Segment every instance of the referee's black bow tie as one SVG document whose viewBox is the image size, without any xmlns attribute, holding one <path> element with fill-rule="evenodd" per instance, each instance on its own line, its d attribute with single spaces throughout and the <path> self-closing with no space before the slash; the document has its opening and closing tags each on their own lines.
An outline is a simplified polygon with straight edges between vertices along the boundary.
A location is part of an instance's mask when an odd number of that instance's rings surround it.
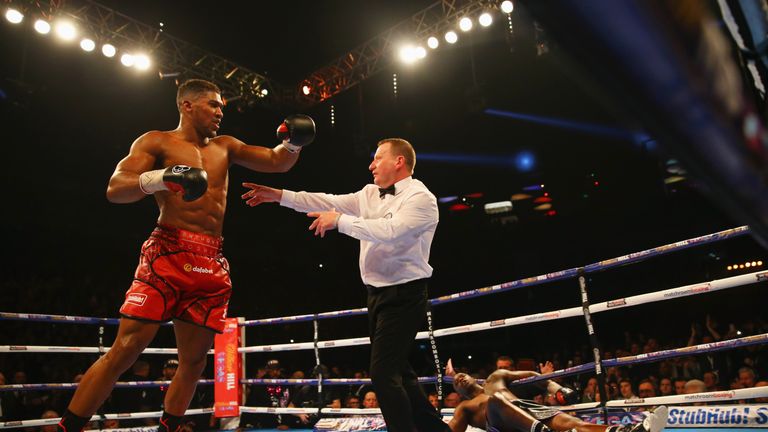
<svg viewBox="0 0 768 432">
<path fill-rule="evenodd" d="M 395 195 L 395 188 L 394 184 L 389 187 L 385 188 L 379 188 L 379 194 L 381 199 L 383 199 L 384 198 L 386 194 L 390 194 Z"/>
</svg>

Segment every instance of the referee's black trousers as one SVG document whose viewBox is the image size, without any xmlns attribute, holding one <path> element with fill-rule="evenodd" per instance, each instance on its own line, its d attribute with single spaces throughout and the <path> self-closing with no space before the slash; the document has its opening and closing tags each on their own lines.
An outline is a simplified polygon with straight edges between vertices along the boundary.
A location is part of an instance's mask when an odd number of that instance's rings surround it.
<svg viewBox="0 0 768 432">
<path fill-rule="evenodd" d="M 410 351 L 415 343 L 415 337 L 426 315 L 427 305 L 427 278 L 401 284 L 379 288 L 368 286 L 368 298 L 367 302 L 371 343 L 371 352 L 370 375 L 384 419 L 390 432 L 451 432 L 447 425 L 442 421 L 437 411 L 428 401 L 408 360 Z"/>
</svg>

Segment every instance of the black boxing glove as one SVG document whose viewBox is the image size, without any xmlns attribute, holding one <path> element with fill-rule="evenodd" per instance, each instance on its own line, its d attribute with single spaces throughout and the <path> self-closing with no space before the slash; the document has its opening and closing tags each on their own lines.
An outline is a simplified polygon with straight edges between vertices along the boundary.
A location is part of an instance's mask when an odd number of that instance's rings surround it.
<svg viewBox="0 0 768 432">
<path fill-rule="evenodd" d="M 183 192 L 183 201 L 192 201 L 198 199 L 206 192 L 208 185 L 207 176 L 207 172 L 200 168 L 191 167 L 184 165 L 176 165 L 166 168 L 142 173 L 139 177 L 139 185 L 141 190 L 146 194 L 152 194 L 159 191 L 168 190 L 174 192 Z"/>
<path fill-rule="evenodd" d="M 308 145 L 314 140 L 316 131 L 314 122 L 312 118 L 306 115 L 301 114 L 289 115 L 277 128 L 277 138 L 282 141 L 282 145 L 289 151 L 293 153 L 300 151 L 302 147 Z"/>
<path fill-rule="evenodd" d="M 562 387 L 555 392 L 555 399 L 559 405 L 572 405 L 579 402 L 579 397 L 577 393 L 573 390 L 567 387 Z"/>
</svg>

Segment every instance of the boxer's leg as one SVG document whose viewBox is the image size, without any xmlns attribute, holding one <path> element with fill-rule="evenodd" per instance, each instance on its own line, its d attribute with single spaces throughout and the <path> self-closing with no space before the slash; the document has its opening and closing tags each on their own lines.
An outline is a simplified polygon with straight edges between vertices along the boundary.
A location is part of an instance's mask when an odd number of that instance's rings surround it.
<svg viewBox="0 0 768 432">
<path fill-rule="evenodd" d="M 168 389 L 164 402 L 165 411 L 171 414 L 181 416 L 187 410 L 195 391 L 197 382 L 201 377 L 206 365 L 207 355 L 213 344 L 215 334 L 213 330 L 179 320 L 174 320 L 174 328 L 179 358 L 179 365 L 176 373 Z"/>
<path fill-rule="evenodd" d="M 127 318 L 121 318 L 117 336 L 110 350 L 90 367 L 83 377 L 70 403 L 67 411 L 60 422 L 59 427 L 67 432 L 80 432 L 90 418 L 107 398 L 111 392 L 119 376 L 129 368 L 136 360 L 142 351 L 147 347 L 154 337 L 159 327 L 159 323 L 145 322 Z"/>
</svg>

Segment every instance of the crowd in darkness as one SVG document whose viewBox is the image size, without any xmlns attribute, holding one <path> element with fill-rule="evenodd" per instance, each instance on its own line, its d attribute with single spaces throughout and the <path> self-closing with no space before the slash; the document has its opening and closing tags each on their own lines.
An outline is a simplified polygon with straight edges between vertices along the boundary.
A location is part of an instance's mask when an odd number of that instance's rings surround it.
<svg viewBox="0 0 768 432">
<path fill-rule="evenodd" d="M 753 345 L 748 347 L 696 355 L 686 355 L 655 362 L 606 369 L 605 395 L 610 399 L 627 399 L 764 386 L 768 385 L 768 346 Z M 315 386 L 287 385 L 249 385 L 246 391 L 246 406 L 377 408 L 375 389 L 368 385 L 325 386 L 320 396 Z M 77 382 L 97 355 L 61 355 L 53 362 L 43 354 L 0 355 L 0 384 L 51 383 Z M 496 353 L 484 353 L 484 362 L 456 368 L 456 372 L 465 372 L 483 379 L 496 368 L 538 371 L 539 365 L 550 362 L 555 370 L 590 362 L 590 348 L 562 345 L 563 352 L 554 351 L 522 357 L 512 347 L 506 356 L 502 345 Z M 2 325 L 11 345 L 40 344 L 68 346 L 95 346 L 99 341 L 98 326 L 4 321 Z M 65 410 L 73 392 L 70 388 L 48 391 L 0 391 L 0 421 L 56 417 Z M 682 316 L 676 325 L 690 326 L 687 346 L 726 340 L 768 332 L 768 324 L 759 317 L 732 316 L 719 323 L 707 315 L 694 322 L 686 322 Z M 648 336 L 627 330 L 622 340 L 603 341 L 604 359 L 625 357 L 683 346 L 686 341 L 674 340 L 664 335 Z M 166 386 L 148 388 L 116 389 L 99 412 L 104 413 L 161 410 Z M 44 282 L 33 280 L 19 281 L 17 289 L 2 289 L 2 297 L 13 291 L 21 296 L 15 301 L 21 311 L 42 312 L 53 307 L 42 300 L 63 301 L 56 293 L 64 289 L 60 280 L 48 279 Z M 175 359 L 158 355 L 143 355 L 119 381 L 170 380 L 175 372 Z M 240 423 L 263 428 L 306 428 L 317 419 L 304 415 L 244 414 Z M 261 363 L 248 378 L 310 378 L 317 370 L 305 370 L 287 362 L 261 358 Z M 118 302 L 118 298 L 94 296 L 68 305 L 73 315 L 111 316 L 108 305 Z M 601 401 L 597 381 L 592 373 L 557 380 L 579 392 L 582 402 Z M 367 378 L 366 369 L 330 364 L 322 370 L 325 378 Z M 442 400 L 438 400 L 434 385 L 425 385 L 424 389 L 435 407 L 455 407 L 462 399 L 446 384 Z M 211 407 L 213 403 L 213 385 L 200 385 L 191 408 Z M 211 415 L 190 417 L 188 427 L 201 430 L 218 426 Z M 152 425 L 155 419 L 121 421 L 120 426 Z M 109 345 L 111 328 L 107 328 L 102 343 Z M 19 289 L 22 284 L 38 286 L 37 291 Z M 550 403 L 543 395 L 537 397 L 542 404 Z M 210 365 L 203 378 L 212 378 Z M 104 426 L 116 426 L 117 422 L 111 421 Z"/>
</svg>

